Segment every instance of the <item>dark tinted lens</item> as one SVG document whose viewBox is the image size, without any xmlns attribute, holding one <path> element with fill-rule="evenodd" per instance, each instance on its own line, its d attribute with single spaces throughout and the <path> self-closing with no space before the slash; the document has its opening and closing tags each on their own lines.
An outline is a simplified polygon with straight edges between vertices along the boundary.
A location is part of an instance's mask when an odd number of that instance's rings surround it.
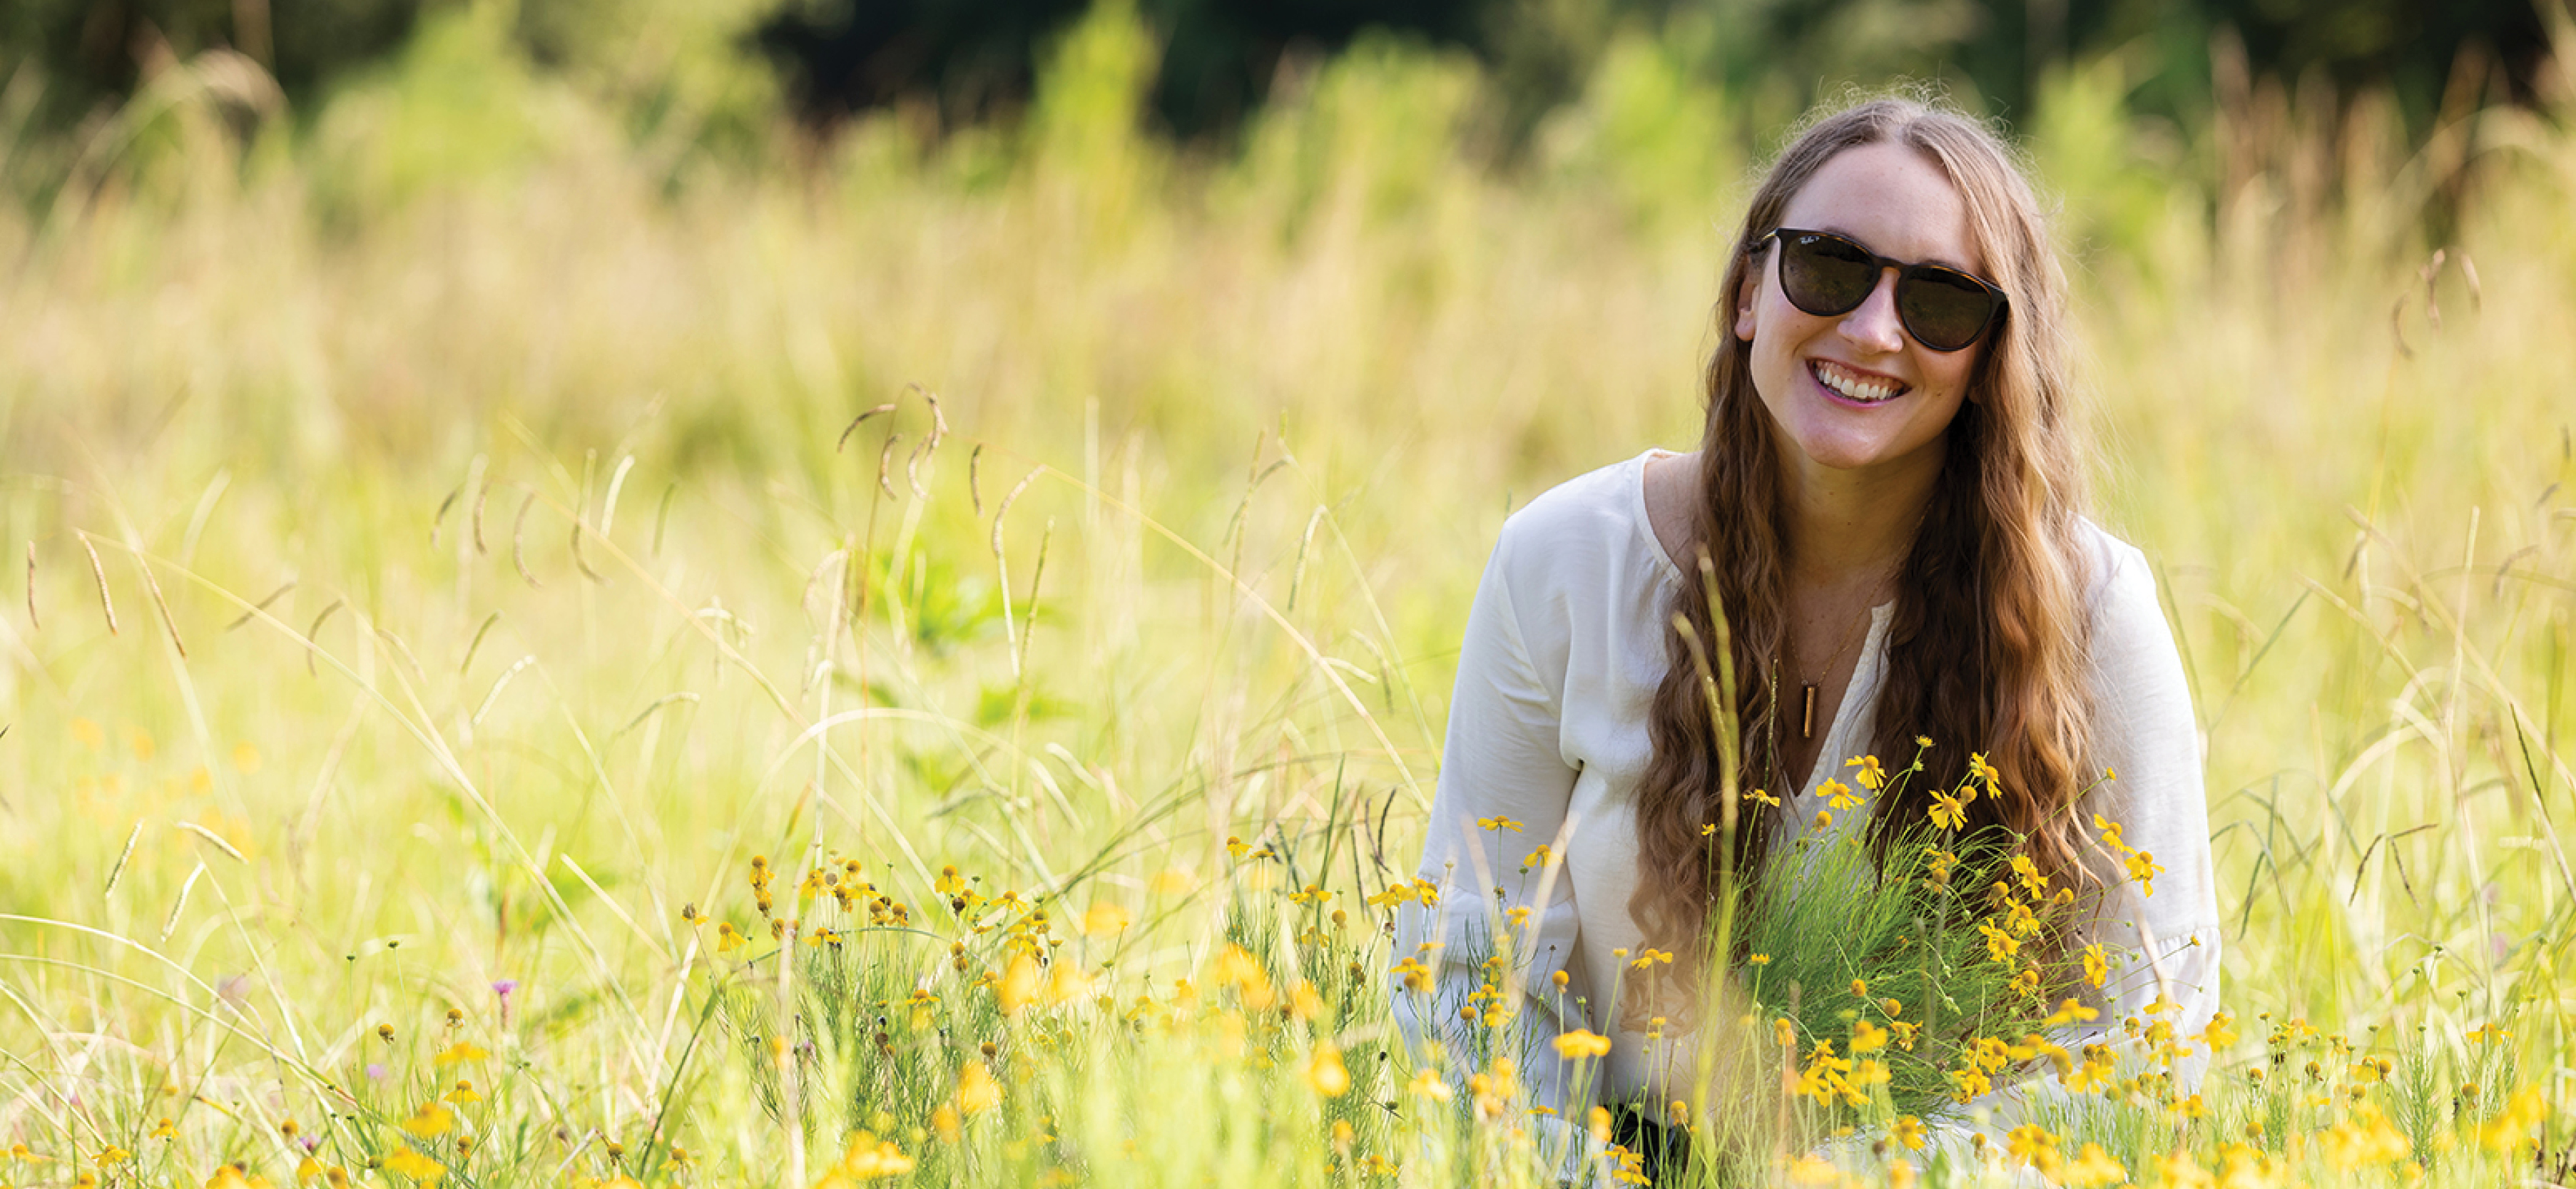
<svg viewBox="0 0 2576 1189">
<path fill-rule="evenodd" d="M 1946 269 L 1919 268 L 1906 277 L 1898 292 L 1898 313 L 1910 333 L 1924 345 L 1939 350 L 1955 350 L 1969 345 L 1981 334 L 1995 307 L 1988 290 L 1967 276 Z"/>
<path fill-rule="evenodd" d="M 1878 274 L 1872 258 L 1855 244 L 1837 238 L 1810 233 L 1782 233 L 1781 284 L 1790 300 L 1808 314 L 1819 316 L 1839 315 L 1858 306 L 1868 295 Z"/>
</svg>

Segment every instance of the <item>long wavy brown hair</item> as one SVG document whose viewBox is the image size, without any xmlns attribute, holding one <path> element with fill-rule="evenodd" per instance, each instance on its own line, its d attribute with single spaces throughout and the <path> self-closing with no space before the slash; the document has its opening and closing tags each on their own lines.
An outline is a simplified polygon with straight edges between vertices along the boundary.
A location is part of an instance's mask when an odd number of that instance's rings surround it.
<svg viewBox="0 0 2576 1189">
<path fill-rule="evenodd" d="M 1836 154 L 1862 145 L 1901 143 L 1937 166 L 1964 198 L 1973 239 L 2011 306 L 1986 340 L 1965 401 L 1946 432 L 1944 465 L 1897 581 L 1872 746 L 1894 771 L 1920 754 L 1924 766 L 1877 806 L 1868 834 L 1881 855 L 1896 824 L 1925 822 L 1932 791 L 1957 788 L 1978 751 L 2000 772 L 2000 795 L 1971 802 L 1967 830 L 2002 825 L 2024 840 L 2023 851 L 2062 888 L 2086 885 L 2071 810 L 2085 775 L 2091 717 L 2086 664 L 2088 555 L 2081 542 L 2087 464 L 2070 394 L 2064 281 L 2041 205 L 2010 149 L 1984 124 L 1936 104 L 1881 97 L 1817 117 L 1780 154 L 1749 205 L 1723 281 L 1720 330 L 1766 258 L 1758 244 L 1802 187 Z M 1688 519 L 1688 541 L 1712 560 L 1714 593 L 1728 620 L 1743 787 L 1792 791 L 1776 741 L 1788 718 L 1779 692 L 1790 671 L 1788 578 L 1792 554 L 1775 425 L 1753 386 L 1750 344 L 1727 332 L 1706 366 L 1700 491 Z M 1731 865 L 1719 861 L 1720 838 L 1702 830 L 1722 819 L 1719 745 L 1692 642 L 1721 639 L 1697 574 L 1671 607 L 1690 632 L 1667 628 L 1670 667 L 1650 706 L 1653 756 L 1639 784 L 1636 815 L 1642 878 L 1629 907 L 1651 945 L 1702 959 L 1703 932 L 1721 896 L 1759 897 L 1780 816 L 1748 804 L 1736 827 Z"/>
</svg>

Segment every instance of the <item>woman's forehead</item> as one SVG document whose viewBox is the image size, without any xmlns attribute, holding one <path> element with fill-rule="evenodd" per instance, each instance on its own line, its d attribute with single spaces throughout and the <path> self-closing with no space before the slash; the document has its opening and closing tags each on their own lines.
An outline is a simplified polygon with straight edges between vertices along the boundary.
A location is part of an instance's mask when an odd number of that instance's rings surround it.
<svg viewBox="0 0 2576 1189">
<path fill-rule="evenodd" d="M 1857 241 L 1879 255 L 1908 262 L 1938 263 L 1983 276 L 1986 264 L 1972 236 L 1966 201 L 1937 163 L 1920 151 L 1891 141 L 1848 148 L 1826 161 L 1786 204 L 1779 225 L 1835 233 Z"/>
</svg>

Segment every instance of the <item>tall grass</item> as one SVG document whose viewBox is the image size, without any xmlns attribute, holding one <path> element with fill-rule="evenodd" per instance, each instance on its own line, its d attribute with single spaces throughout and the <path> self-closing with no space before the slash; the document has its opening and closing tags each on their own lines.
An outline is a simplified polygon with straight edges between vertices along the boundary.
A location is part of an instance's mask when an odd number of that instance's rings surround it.
<svg viewBox="0 0 2576 1189">
<path fill-rule="evenodd" d="M 0 620 L 0 1131 L 11 1181 L 204 1181 L 226 1160 L 284 1184 L 304 1155 L 359 1175 L 414 1146 L 474 1184 L 621 1177 L 814 1184 L 864 1128 L 931 1179 L 1338 1184 L 1389 1161 L 1417 1183 L 1527 1165 L 1502 1127 L 1450 1128 L 1391 1038 L 1376 893 L 1412 873 L 1463 607 L 1501 517 L 1553 481 L 1693 431 L 1715 279 L 1745 174 L 1771 135 L 1648 40 L 1627 41 L 1522 162 L 1492 164 L 1488 85 L 1466 61 L 1374 42 L 1301 75 L 1228 152 L 1181 154 L 1133 130 L 1152 43 L 1114 4 L 1063 44 L 1025 123 L 929 136 L 908 112 L 866 118 L 827 142 L 713 150 L 645 133 L 587 92 L 512 59 L 470 10 L 319 111 L 280 113 L 230 58 L 182 64 L 100 138 L 62 149 L 10 140 L 7 169 L 65 179 L 42 200 L 0 207 L 0 547 L 28 576 Z M 2519 1083 L 2568 1103 L 2568 866 L 2571 451 L 2560 345 L 2576 308 L 2565 78 L 2538 112 L 2455 105 L 2418 149 L 2385 103 L 2224 85 L 2208 127 L 2152 127 L 2126 115 L 2120 62 L 2060 77 L 2023 133 L 2064 206 L 2102 442 L 2103 520 L 2156 559 L 2204 729 L 2232 1012 L 2284 1054 L 2222 1053 L 2232 1097 L 2193 1142 L 2216 1168 L 2218 1127 L 2287 1159 L 2320 1161 L 2334 1114 L 2281 1087 L 2293 1054 L 2390 1058 L 2386 1109 L 2439 1179 L 2482 1184 L 2514 1159 L 2436 1156 Z M 781 960 L 740 876 L 755 853 L 792 875 L 847 857 L 909 917 L 874 934 L 851 906 L 845 985 Z M 967 929 L 941 886 L 952 863 L 986 896 L 1045 897 L 1053 970 L 1083 974 L 1005 1018 L 1005 937 Z M 948 1138 L 935 1117 L 979 1061 L 1001 1096 Z M 779 887 L 776 919 L 825 920 Z"/>
</svg>

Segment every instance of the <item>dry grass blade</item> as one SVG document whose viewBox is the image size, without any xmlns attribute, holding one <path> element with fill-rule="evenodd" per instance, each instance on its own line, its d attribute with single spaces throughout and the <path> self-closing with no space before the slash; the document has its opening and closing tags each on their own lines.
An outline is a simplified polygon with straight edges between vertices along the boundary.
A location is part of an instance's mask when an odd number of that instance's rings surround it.
<svg viewBox="0 0 2576 1189">
<path fill-rule="evenodd" d="M 1041 586 L 1055 525 L 1054 519 L 1050 516 L 1042 530 L 1040 545 L 1033 565 L 1030 591 L 1026 616 L 1018 631 L 1016 671 L 1024 675 L 1027 670 L 1027 654 L 1036 624 Z M 1021 696 L 1024 701 L 1028 694 L 1024 687 Z"/>
<path fill-rule="evenodd" d="M 119 633 L 117 618 L 101 560 L 87 535 L 83 533 L 79 538 L 90 563 L 108 629 L 113 636 Z"/>
<path fill-rule="evenodd" d="M 514 520 L 511 551 L 513 564 L 518 573 L 531 588 L 540 588 L 542 584 L 529 569 L 524 558 L 524 526 L 538 494 L 531 488 L 526 493 Z"/>
<path fill-rule="evenodd" d="M 501 694 L 517 675 L 538 660 L 534 654 L 523 656 L 497 679 L 469 719 L 469 725 L 479 726 Z"/>
<path fill-rule="evenodd" d="M 318 676 L 314 655 L 318 650 L 318 633 L 333 614 L 341 608 L 346 600 L 336 599 L 318 613 L 312 621 L 305 636 L 307 648 L 306 658 L 309 676 Z"/>
<path fill-rule="evenodd" d="M 1011 505 L 1046 468 L 1040 467 L 1034 469 L 1008 491 L 997 507 L 993 519 L 994 523 L 990 535 L 990 548 L 997 558 L 1003 553 L 1003 522 Z"/>
<path fill-rule="evenodd" d="M 177 828 L 194 835 L 214 846 L 221 852 L 237 862 L 247 863 L 246 856 L 230 842 L 214 831 L 196 823 L 183 821 L 177 824 Z"/>
<path fill-rule="evenodd" d="M 880 415 L 893 412 L 898 406 L 893 401 L 870 409 L 857 416 L 845 429 L 836 442 L 836 453 L 843 449 L 851 435 L 855 433 L 860 426 L 870 419 Z"/>
<path fill-rule="evenodd" d="M 881 449 L 876 478 L 878 485 L 886 496 L 894 498 L 897 494 L 891 486 L 890 479 L 890 458 L 895 447 L 902 439 L 902 434 L 896 433 L 888 436 Z"/>
<path fill-rule="evenodd" d="M 377 637 L 392 646 L 396 653 L 404 662 L 416 679 L 425 679 L 425 672 L 403 639 L 391 630 L 380 626 L 374 629 Z"/>
<path fill-rule="evenodd" d="M 290 579 L 274 590 L 226 626 L 227 632 L 240 628 L 260 613 L 265 611 L 280 598 L 295 588 L 296 582 Z"/>
<path fill-rule="evenodd" d="M 648 933 L 632 915 L 576 862 L 570 854 L 558 852 L 556 856 L 558 862 L 573 873 L 613 915 L 649 947 L 667 961 L 671 956 L 661 942 Z"/>
<path fill-rule="evenodd" d="M 143 823 L 138 820 L 133 827 L 119 857 L 105 880 L 102 892 L 102 900 L 112 894 L 135 851 L 143 828 Z"/>
<path fill-rule="evenodd" d="M 1290 585 L 1284 608 L 1289 611 L 1294 611 L 1305 572 L 1310 549 L 1316 532 L 1328 510 L 1319 504 L 1314 510 L 1301 536 L 1292 571 Z"/>
<path fill-rule="evenodd" d="M 583 523 L 577 516 L 572 522 L 570 533 L 570 549 L 577 568 L 583 575 L 596 583 L 605 583 L 605 578 L 592 568 L 583 555 L 581 545 L 583 534 Z"/>
<path fill-rule="evenodd" d="M 636 459 L 631 453 L 622 458 L 619 464 L 614 470 L 603 501 L 601 526 L 598 532 L 603 538 L 612 535 L 615 514 L 623 484 L 635 465 Z"/>
<path fill-rule="evenodd" d="M 608 737 L 612 739 L 621 737 L 642 725 L 658 711 L 668 706 L 676 704 L 699 704 L 702 700 L 699 694 L 687 690 L 666 695 L 651 703 L 626 724 Z"/>
<path fill-rule="evenodd" d="M 170 910 L 160 931 L 158 941 L 165 944 L 175 930 L 195 886 L 207 873 L 207 866 L 201 861 L 196 863 L 190 875 L 184 883 Z"/>
<path fill-rule="evenodd" d="M 983 515 L 980 491 L 979 466 L 984 447 L 982 443 L 978 443 L 970 452 L 969 465 L 969 488 L 974 516 L 980 519 Z"/>
<path fill-rule="evenodd" d="M 167 602 L 148 561 L 139 552 L 135 554 L 135 561 L 144 578 L 147 590 L 176 650 L 182 659 L 187 658 L 187 651 Z"/>
<path fill-rule="evenodd" d="M 2435 283 L 2448 254 L 2444 249 L 2436 249 L 2429 260 L 2419 271 L 2419 276 L 2425 287 L 2428 327 L 2436 332 L 2442 329 L 2442 320 Z"/>
<path fill-rule="evenodd" d="M 41 624 L 38 615 L 35 593 L 36 589 L 36 555 L 33 543 L 29 542 L 26 547 L 26 603 L 31 628 L 40 630 Z"/>
<path fill-rule="evenodd" d="M 458 674 L 461 678 L 470 669 L 472 661 L 488 633 L 500 618 L 500 613 L 496 611 L 487 614 L 474 633 L 458 668 Z"/>
<path fill-rule="evenodd" d="M 922 485 L 919 475 L 920 464 L 925 455 L 936 446 L 937 438 L 935 432 L 933 436 L 926 438 L 916 445 L 909 453 L 906 466 L 907 483 L 917 499 L 926 499 L 928 494 Z"/>
<path fill-rule="evenodd" d="M 488 478 L 478 487 L 471 512 L 472 539 L 477 555 L 488 555 L 484 532 L 484 511 L 492 483 Z"/>
<path fill-rule="evenodd" d="M 445 517 L 453 507 L 463 493 L 464 485 L 460 484 L 443 498 L 434 515 L 430 543 L 433 549 L 438 545 Z"/>
<path fill-rule="evenodd" d="M 1234 544 L 1236 559 L 1232 567 L 1239 570 L 1242 536 L 1247 524 L 1250 506 L 1262 485 L 1274 474 L 1289 464 L 1289 459 L 1280 459 L 1255 472 L 1229 521 L 1225 534 L 1220 540 Z"/>
<path fill-rule="evenodd" d="M 668 515 L 677 487 L 676 481 L 667 485 L 664 493 L 658 502 L 651 551 L 652 556 L 658 557 L 661 550 L 668 519 Z"/>
</svg>

